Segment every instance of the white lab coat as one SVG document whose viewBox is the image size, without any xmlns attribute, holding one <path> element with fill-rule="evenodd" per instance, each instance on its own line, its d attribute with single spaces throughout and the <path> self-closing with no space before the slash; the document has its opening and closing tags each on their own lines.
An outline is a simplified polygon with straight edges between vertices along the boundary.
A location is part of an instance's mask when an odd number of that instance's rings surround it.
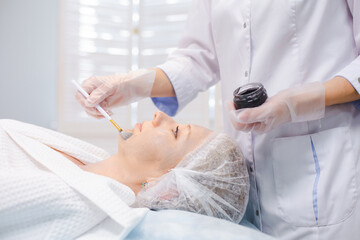
<svg viewBox="0 0 360 240">
<path fill-rule="evenodd" d="M 269 96 L 273 96 L 281 90 L 305 83 L 317 81 L 324 82 L 338 75 L 347 78 L 359 93 L 360 89 L 360 0 L 320 0 L 316 1 L 298 0 L 213 0 L 196 0 L 191 9 L 186 30 L 179 47 L 160 68 L 167 74 L 173 85 L 177 98 L 178 110 L 182 108 L 195 97 L 198 92 L 205 90 L 221 80 L 223 103 L 232 98 L 232 93 L 238 87 L 249 82 L 261 82 L 267 90 Z M 349 103 L 326 108 L 326 115 L 322 120 L 286 124 L 266 134 L 260 135 L 238 132 L 232 127 L 225 109 L 223 114 L 225 131 L 237 140 L 247 160 L 251 182 L 251 189 L 247 217 L 263 231 L 271 235 L 285 239 L 356 239 L 360 237 L 359 175 L 360 137 L 360 113 L 353 104 Z M 167 99 L 154 99 L 155 104 L 163 111 L 168 112 L 173 107 Z"/>
<path fill-rule="evenodd" d="M 52 148 L 62 151 L 87 163 L 95 162 L 110 157 L 105 151 L 92 145 L 57 132 L 32 125 L 12 120 L 0 120 L 0 239 L 109 239 L 123 239 L 142 218 L 148 210 L 144 208 L 133 208 L 129 207 L 135 200 L 135 196 L 132 190 L 126 186 L 110 178 L 86 172 Z"/>
</svg>

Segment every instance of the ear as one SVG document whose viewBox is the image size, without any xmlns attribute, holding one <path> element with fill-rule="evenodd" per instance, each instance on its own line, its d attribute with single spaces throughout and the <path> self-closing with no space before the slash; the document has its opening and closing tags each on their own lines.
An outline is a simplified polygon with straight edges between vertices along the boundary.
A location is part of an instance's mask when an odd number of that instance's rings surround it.
<svg viewBox="0 0 360 240">
<path fill-rule="evenodd" d="M 166 186 L 165 188 L 167 189 L 163 189 L 164 191 L 160 192 L 162 193 L 157 196 L 158 199 L 169 200 L 177 198 L 179 195 L 178 190 L 173 188 L 169 189 Z M 147 181 L 147 186 L 150 187 L 153 185 L 155 185 L 159 183 L 156 181 L 166 181 L 166 179 L 153 178 L 149 178 Z"/>
<path fill-rule="evenodd" d="M 172 190 L 165 193 L 162 197 L 164 200 L 169 200 L 173 199 L 178 198 L 179 194 L 177 190 L 173 189 Z"/>
</svg>

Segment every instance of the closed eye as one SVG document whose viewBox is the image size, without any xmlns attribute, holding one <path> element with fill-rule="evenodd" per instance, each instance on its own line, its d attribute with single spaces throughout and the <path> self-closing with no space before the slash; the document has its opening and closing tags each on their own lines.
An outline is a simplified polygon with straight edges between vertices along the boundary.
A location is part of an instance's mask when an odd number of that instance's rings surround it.
<svg viewBox="0 0 360 240">
<path fill-rule="evenodd" d="M 175 137 L 176 140 L 177 138 L 178 133 L 179 127 L 178 125 L 174 131 L 173 129 L 173 133 Z"/>
</svg>

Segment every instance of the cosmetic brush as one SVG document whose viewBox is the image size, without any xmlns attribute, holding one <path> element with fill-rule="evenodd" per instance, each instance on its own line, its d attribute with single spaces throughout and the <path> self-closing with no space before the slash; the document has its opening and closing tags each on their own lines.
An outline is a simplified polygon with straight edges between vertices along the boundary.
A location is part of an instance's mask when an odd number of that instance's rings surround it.
<svg viewBox="0 0 360 240">
<path fill-rule="evenodd" d="M 97 105 L 96 106 L 96 107 L 103 116 L 108 119 L 113 126 L 118 130 L 121 137 L 125 140 L 126 140 L 132 136 L 132 133 L 129 132 L 124 130 L 118 126 L 118 125 L 104 110 L 101 106 Z M 87 98 L 89 97 L 89 95 L 76 81 L 72 80 L 72 82 L 84 97 Z"/>
</svg>

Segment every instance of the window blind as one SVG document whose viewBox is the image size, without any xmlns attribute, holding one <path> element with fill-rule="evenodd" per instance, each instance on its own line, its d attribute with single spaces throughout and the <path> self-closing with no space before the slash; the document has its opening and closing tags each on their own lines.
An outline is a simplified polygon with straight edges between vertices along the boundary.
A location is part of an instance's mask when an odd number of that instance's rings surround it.
<svg viewBox="0 0 360 240">
<path fill-rule="evenodd" d="M 132 69 L 153 67 L 165 61 L 169 53 L 175 49 L 179 41 L 184 28 L 191 0 L 63 0 L 60 7 L 59 87 L 58 130 L 77 137 L 82 138 L 106 148 L 114 147 L 114 144 L 107 144 L 106 141 L 113 140 L 116 133 L 111 125 L 105 120 L 99 120 L 88 116 L 77 102 L 74 96 L 76 91 L 70 80 L 82 81 L 93 75 L 104 75 L 119 72 L 126 72 Z M 192 123 L 200 125 L 216 130 L 222 129 L 219 85 L 206 92 L 202 93 L 181 112 L 174 119 L 183 123 Z M 138 103 L 113 109 L 115 121 L 123 128 L 132 128 L 135 122 L 150 121 L 157 110 L 150 99 L 145 99 Z M 98 139 L 102 139 L 100 145 Z"/>
<path fill-rule="evenodd" d="M 167 57 L 169 53 L 175 49 L 181 37 L 187 17 L 188 9 L 192 0 L 173 1 L 165 0 L 142 0 L 140 3 L 139 15 L 140 13 L 139 32 L 139 67 L 146 68 L 162 63 Z M 204 93 L 200 93 L 198 97 L 176 116 L 175 120 L 184 123 L 189 122 L 211 128 L 209 118 L 209 92 Z M 138 109 L 138 116 L 140 121 L 151 119 L 156 108 L 153 104 L 151 100 L 148 99 L 141 102 Z"/>
<path fill-rule="evenodd" d="M 79 136 L 86 136 L 90 134 L 98 136 L 106 136 L 113 131 L 107 122 L 92 118 L 88 116 L 77 102 L 74 96 L 76 91 L 74 87 L 71 83 L 71 80 L 82 81 L 93 75 L 104 75 L 119 72 L 125 72 L 129 70 L 131 66 L 131 53 L 132 5 L 132 1 L 128 0 L 66 0 L 60 2 L 60 17 L 60 37 L 59 96 L 58 129 L 63 132 Z M 123 126 L 127 125 L 130 120 L 130 106 L 116 108 L 116 112 L 122 116 L 116 121 Z"/>
</svg>

